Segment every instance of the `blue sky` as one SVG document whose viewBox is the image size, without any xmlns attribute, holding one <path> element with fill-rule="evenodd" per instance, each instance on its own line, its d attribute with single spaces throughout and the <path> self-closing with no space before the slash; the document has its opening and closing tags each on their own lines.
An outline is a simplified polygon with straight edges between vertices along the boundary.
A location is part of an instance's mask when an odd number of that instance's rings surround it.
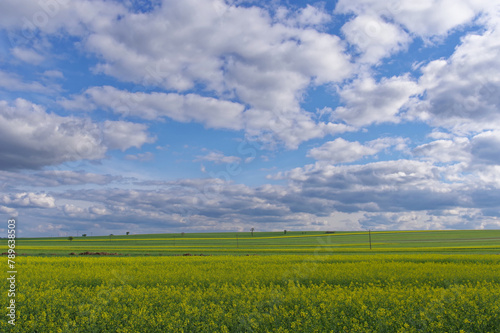
<svg viewBox="0 0 500 333">
<path fill-rule="evenodd" d="M 484 0 L 378 1 L 374 0 L 304 1 L 198 0 L 131 1 L 9 0 L 0 2 L 0 213 L 6 220 L 14 215 L 19 221 L 20 236 L 66 236 L 81 233 L 103 234 L 207 231 L 334 230 L 491 229 L 500 227 L 500 1 Z"/>
</svg>

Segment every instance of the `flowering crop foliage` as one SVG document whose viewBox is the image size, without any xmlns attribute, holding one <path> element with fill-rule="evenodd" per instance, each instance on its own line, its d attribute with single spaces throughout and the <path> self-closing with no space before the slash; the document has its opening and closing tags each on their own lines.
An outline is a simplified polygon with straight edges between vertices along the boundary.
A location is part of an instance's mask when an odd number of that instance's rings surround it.
<svg viewBox="0 0 500 333">
<path fill-rule="evenodd" d="M 1 322 L 0 331 L 25 332 L 498 332 L 500 323 L 500 257 L 493 255 L 428 255 L 318 256 L 276 255 L 266 256 L 156 257 L 104 257 L 48 258 L 26 257 L 19 259 L 18 318 L 16 326 L 11 329 L 5 319 Z"/>
</svg>

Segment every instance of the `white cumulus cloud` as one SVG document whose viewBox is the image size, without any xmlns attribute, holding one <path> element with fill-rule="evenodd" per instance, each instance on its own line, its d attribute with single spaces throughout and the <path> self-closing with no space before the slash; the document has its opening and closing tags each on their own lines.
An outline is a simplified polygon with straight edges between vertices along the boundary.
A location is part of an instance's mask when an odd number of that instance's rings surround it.
<svg viewBox="0 0 500 333">
<path fill-rule="evenodd" d="M 5 101 L 0 101 L 0 142 L 2 146 L 0 153 L 0 169 L 35 169 L 48 165 L 54 165 L 69 161 L 84 160 L 82 159 L 94 160 L 103 158 L 108 149 L 125 149 L 134 146 L 139 148 L 142 144 L 153 141 L 146 132 L 146 126 L 122 121 L 106 121 L 102 124 L 96 123 L 87 118 L 64 117 L 48 112 L 42 107 L 22 99 L 18 99 L 11 104 Z"/>
<path fill-rule="evenodd" d="M 310 150 L 307 155 L 317 160 L 330 162 L 334 164 L 352 162 L 360 159 L 365 156 L 377 154 L 378 150 L 370 147 L 364 146 L 358 142 L 350 142 L 338 137 L 336 140 L 327 142 L 321 146 Z"/>
</svg>

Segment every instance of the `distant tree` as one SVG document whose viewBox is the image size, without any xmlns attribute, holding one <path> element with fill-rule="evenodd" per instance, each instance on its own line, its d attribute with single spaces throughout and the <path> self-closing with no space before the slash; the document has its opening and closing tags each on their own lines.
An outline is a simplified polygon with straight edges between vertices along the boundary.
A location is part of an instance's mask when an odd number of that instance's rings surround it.
<svg viewBox="0 0 500 333">
<path fill-rule="evenodd" d="M 181 232 L 181 236 L 184 237 L 185 233 L 183 232 Z"/>
<path fill-rule="evenodd" d="M 74 237 L 70 236 L 69 235 L 68 240 L 71 242 L 72 241 Z"/>
<path fill-rule="evenodd" d="M 249 230 L 251 230 L 251 234 L 253 238 L 253 233 L 255 229 L 253 227 Z"/>
<path fill-rule="evenodd" d="M 82 237 L 87 237 L 87 234 L 82 234 Z"/>
<path fill-rule="evenodd" d="M 111 237 L 114 235 L 112 234 L 109 235 L 110 240 L 111 242 Z"/>
<path fill-rule="evenodd" d="M 127 237 L 130 233 L 128 230 L 126 233 Z"/>
<path fill-rule="evenodd" d="M 287 231 L 288 230 L 284 230 L 284 234 L 286 235 Z"/>
</svg>

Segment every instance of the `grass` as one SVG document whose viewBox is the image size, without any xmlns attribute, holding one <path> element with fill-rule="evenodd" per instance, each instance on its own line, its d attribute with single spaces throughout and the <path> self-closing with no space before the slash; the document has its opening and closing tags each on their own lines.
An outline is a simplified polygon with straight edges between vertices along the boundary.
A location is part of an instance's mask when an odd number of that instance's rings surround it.
<svg viewBox="0 0 500 333">
<path fill-rule="evenodd" d="M 470 254 L 474 253 L 489 254 L 500 254 L 500 230 L 457 230 L 453 231 L 393 231 L 371 232 L 371 250 L 368 232 L 344 232 L 326 233 L 322 231 L 292 232 L 255 232 L 253 236 L 250 232 L 163 234 L 150 234 L 76 237 L 71 241 L 66 237 L 44 238 L 17 238 L 16 249 L 19 254 L 38 255 L 68 255 L 69 253 L 96 252 L 118 253 L 122 255 L 180 255 L 188 253 L 195 255 L 213 255 L 224 254 L 229 255 L 262 254 L 367 254 L 384 253 L 388 254 L 407 253 L 443 253 Z M 0 246 L 7 249 L 7 239 L 1 239 Z"/>
</svg>

